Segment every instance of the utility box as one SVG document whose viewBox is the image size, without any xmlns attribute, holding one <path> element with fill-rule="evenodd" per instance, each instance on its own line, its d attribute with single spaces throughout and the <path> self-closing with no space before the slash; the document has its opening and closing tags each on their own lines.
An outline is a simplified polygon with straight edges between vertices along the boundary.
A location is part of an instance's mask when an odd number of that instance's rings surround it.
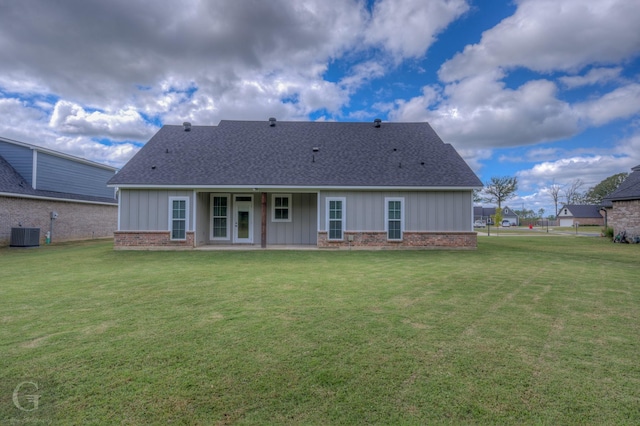
<svg viewBox="0 0 640 426">
<path fill-rule="evenodd" d="M 11 228 L 10 247 L 38 247 L 40 244 L 40 228 L 27 228 L 19 227 L 17 228 Z"/>
</svg>

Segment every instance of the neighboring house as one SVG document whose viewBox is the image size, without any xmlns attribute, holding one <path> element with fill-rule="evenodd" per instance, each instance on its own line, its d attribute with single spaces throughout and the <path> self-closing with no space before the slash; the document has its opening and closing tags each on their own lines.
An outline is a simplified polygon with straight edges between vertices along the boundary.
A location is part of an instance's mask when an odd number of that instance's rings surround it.
<svg viewBox="0 0 640 426">
<path fill-rule="evenodd" d="M 569 227 L 573 226 L 577 223 L 580 225 L 593 225 L 604 226 L 604 218 L 600 211 L 600 205 L 568 205 L 563 206 L 558 213 L 559 226 L 564 227 Z"/>
<path fill-rule="evenodd" d="M 618 232 L 625 231 L 631 235 L 640 235 L 640 165 L 632 168 L 632 172 L 627 177 L 613 193 L 608 195 L 603 201 L 603 205 L 606 209 L 607 219 L 607 226 L 612 227 L 616 235 Z"/>
<path fill-rule="evenodd" d="M 111 167 L 40 147 L 0 137 L 0 246 L 10 245 L 12 228 L 40 228 L 39 242 L 44 244 L 47 231 L 53 230 L 51 237 L 52 241 L 62 241 L 112 236 L 117 226 L 117 204 L 114 189 L 106 186 L 107 181 L 114 176 L 116 169 Z"/>
<path fill-rule="evenodd" d="M 474 221 L 479 220 L 486 224 L 494 225 L 492 217 L 496 214 L 496 207 L 490 207 L 474 206 Z M 508 220 L 511 226 L 519 226 L 519 217 L 512 209 L 506 206 L 502 210 L 502 220 Z"/>
<path fill-rule="evenodd" d="M 432 247 L 475 248 L 478 240 L 472 226 L 472 191 L 483 184 L 450 144 L 444 143 L 427 123 L 384 123 L 280 122 L 270 121 L 221 121 L 218 126 L 165 126 L 110 180 L 109 185 L 119 189 L 119 228 L 115 235 L 115 248 L 183 247 L 189 248 L 207 245 L 273 245 L 335 247 Z"/>
</svg>

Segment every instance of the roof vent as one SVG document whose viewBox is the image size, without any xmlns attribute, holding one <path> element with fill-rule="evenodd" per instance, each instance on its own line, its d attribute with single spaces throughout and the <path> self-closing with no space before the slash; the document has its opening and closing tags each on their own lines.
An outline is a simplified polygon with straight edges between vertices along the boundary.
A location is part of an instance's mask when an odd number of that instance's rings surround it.
<svg viewBox="0 0 640 426">
<path fill-rule="evenodd" d="M 273 127 L 276 125 L 276 118 L 272 117 L 270 118 L 269 119 L 269 124 L 272 128 Z"/>
<path fill-rule="evenodd" d="M 316 153 L 319 151 L 319 148 L 317 147 L 313 147 L 312 150 L 315 154 Z"/>
<path fill-rule="evenodd" d="M 190 131 L 191 129 L 191 123 L 189 122 L 183 122 L 184 131 Z"/>
<path fill-rule="evenodd" d="M 374 119 L 374 126 L 377 128 L 381 127 L 381 121 L 383 121 L 379 118 L 375 118 L 377 119 Z"/>
</svg>

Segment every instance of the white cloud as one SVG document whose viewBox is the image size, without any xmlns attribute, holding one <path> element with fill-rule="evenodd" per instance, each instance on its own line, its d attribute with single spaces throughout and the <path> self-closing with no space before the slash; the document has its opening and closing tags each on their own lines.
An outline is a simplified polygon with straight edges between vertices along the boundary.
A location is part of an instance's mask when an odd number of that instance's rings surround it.
<svg viewBox="0 0 640 426">
<path fill-rule="evenodd" d="M 453 21 L 469 10 L 469 4 L 463 0 L 434 0 L 430 1 L 418 0 L 379 0 L 374 5 L 371 21 L 367 30 L 365 38 L 368 43 L 376 45 L 380 44 L 396 58 L 414 58 L 422 56 L 436 39 L 436 35 L 445 28 Z"/>
<path fill-rule="evenodd" d="M 593 68 L 584 76 L 575 75 L 577 76 L 568 76 L 560 77 L 559 81 L 568 88 L 571 89 L 591 85 L 600 84 L 618 79 L 623 69 L 622 67 L 616 67 L 612 68 Z"/>
<path fill-rule="evenodd" d="M 482 148 L 515 146 L 538 143 L 542 141 L 557 140 L 571 136 L 578 131 L 578 118 L 567 103 L 556 98 L 557 89 L 554 83 L 546 80 L 536 80 L 530 81 L 515 89 L 506 88 L 504 83 L 497 80 L 502 74 L 494 72 L 475 76 L 446 86 L 443 98 L 436 96 L 437 90 L 426 88 L 422 96 L 414 98 L 407 102 L 399 100 L 390 114 L 391 119 L 402 121 L 429 121 L 437 132 L 447 141 L 459 148 L 466 147 Z"/>
<path fill-rule="evenodd" d="M 625 0 L 601 0 L 595 1 L 573 0 L 518 0 L 516 12 L 492 28 L 484 32 L 479 43 L 466 46 L 462 52 L 443 64 L 439 72 L 441 80 L 449 82 L 461 79 L 498 68 L 506 69 L 522 67 L 541 72 L 578 70 L 586 65 L 614 63 L 637 55 L 640 42 L 640 33 L 637 29 L 637 18 L 640 14 L 640 2 Z"/>
<path fill-rule="evenodd" d="M 527 188 L 544 187 L 553 181 L 560 185 L 568 185 L 578 179 L 584 182 L 584 191 L 600 182 L 607 177 L 622 172 L 627 172 L 640 161 L 638 157 L 634 158 L 630 157 L 613 155 L 597 155 L 593 156 L 580 156 L 565 158 L 554 161 L 542 162 L 529 169 L 520 171 L 517 175 L 523 187 Z"/>
<path fill-rule="evenodd" d="M 55 106 L 49 124 L 56 131 L 63 134 L 80 134 L 84 135 L 108 137 L 115 140 L 123 140 L 130 139 L 137 140 L 150 138 L 158 129 L 146 123 L 139 113 L 134 108 L 127 108 L 110 113 L 98 111 L 88 112 L 81 106 L 67 101 L 59 101 Z"/>
<path fill-rule="evenodd" d="M 600 126 L 617 119 L 627 118 L 640 113 L 640 84 L 630 84 L 625 86 L 618 88 L 613 91 L 608 93 L 597 99 L 587 101 L 575 104 L 574 108 L 583 120 L 587 121 L 589 125 Z"/>
</svg>

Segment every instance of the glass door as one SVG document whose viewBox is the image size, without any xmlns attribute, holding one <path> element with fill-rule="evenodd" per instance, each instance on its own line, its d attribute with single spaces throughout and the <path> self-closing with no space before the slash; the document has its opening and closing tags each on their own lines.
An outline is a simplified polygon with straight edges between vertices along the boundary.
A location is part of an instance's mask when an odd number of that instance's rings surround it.
<svg viewBox="0 0 640 426">
<path fill-rule="evenodd" d="M 252 220 L 253 200 L 252 194 L 247 196 L 235 196 L 234 211 L 234 243 L 253 243 L 253 224 Z"/>
</svg>

